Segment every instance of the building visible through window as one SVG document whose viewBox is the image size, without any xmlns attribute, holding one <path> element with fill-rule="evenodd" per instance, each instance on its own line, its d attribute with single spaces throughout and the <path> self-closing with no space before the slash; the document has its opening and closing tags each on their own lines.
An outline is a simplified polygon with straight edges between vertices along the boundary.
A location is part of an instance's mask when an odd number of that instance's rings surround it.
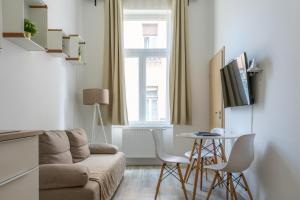
<svg viewBox="0 0 300 200">
<path fill-rule="evenodd" d="M 144 44 L 144 48 L 151 48 L 149 47 L 154 45 L 150 45 L 150 43 L 151 41 L 151 44 L 156 42 L 155 41 L 155 40 L 158 35 L 158 24 L 143 24 L 143 30 Z"/>
</svg>

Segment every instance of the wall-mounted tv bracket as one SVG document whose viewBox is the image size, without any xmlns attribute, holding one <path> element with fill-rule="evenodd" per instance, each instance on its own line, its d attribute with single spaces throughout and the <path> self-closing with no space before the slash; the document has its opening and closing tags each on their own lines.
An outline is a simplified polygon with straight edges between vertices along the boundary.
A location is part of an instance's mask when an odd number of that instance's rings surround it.
<svg viewBox="0 0 300 200">
<path fill-rule="evenodd" d="M 254 58 L 250 61 L 249 66 L 251 66 L 247 69 L 247 73 L 248 72 L 250 76 L 254 76 L 259 73 L 263 71 L 256 62 L 255 58 Z"/>
</svg>

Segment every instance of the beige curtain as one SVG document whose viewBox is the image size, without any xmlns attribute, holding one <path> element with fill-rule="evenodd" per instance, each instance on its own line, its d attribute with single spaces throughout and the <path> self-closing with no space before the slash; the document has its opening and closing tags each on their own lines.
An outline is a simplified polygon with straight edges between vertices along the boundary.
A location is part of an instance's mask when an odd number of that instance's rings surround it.
<svg viewBox="0 0 300 200">
<path fill-rule="evenodd" d="M 107 117 L 111 119 L 111 123 L 115 125 L 127 125 L 127 115 L 126 102 L 124 73 L 123 50 L 123 42 L 122 38 L 123 30 L 123 23 L 122 14 L 123 16 L 122 0 L 105 0 L 105 43 L 104 70 L 104 84 L 110 91 L 110 104 L 108 113 L 106 113 Z"/>
<path fill-rule="evenodd" d="M 187 12 L 187 0 L 173 0 L 173 38 L 171 58 L 170 69 L 170 118 L 172 124 L 184 125 L 191 124 L 191 91 L 190 80 L 189 76 L 188 55 L 188 35 Z"/>
</svg>

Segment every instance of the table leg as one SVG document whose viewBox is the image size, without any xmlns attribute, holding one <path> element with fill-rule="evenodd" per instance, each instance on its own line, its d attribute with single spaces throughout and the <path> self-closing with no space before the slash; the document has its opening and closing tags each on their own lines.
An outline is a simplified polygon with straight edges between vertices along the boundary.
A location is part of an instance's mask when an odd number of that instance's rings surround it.
<svg viewBox="0 0 300 200">
<path fill-rule="evenodd" d="M 187 166 L 187 167 L 184 178 L 184 182 L 187 182 L 188 176 L 190 175 L 187 175 L 191 172 L 189 171 L 193 169 L 191 169 L 191 165 L 190 162 Z M 195 139 L 192 149 L 191 154 L 189 160 L 191 162 L 193 158 L 193 155 L 195 151 L 197 144 L 197 139 Z"/>
<path fill-rule="evenodd" d="M 201 154 L 202 150 L 203 146 L 202 148 L 203 143 L 203 139 L 200 139 L 200 141 L 198 149 L 198 153 L 197 164 L 195 177 L 194 182 L 193 197 L 192 199 L 194 200 L 196 199 L 197 187 L 199 174 L 201 166 L 200 161 L 201 163 Z"/>
<path fill-rule="evenodd" d="M 222 155 L 222 158 L 223 162 L 227 162 L 227 158 L 226 157 L 224 145 L 221 143 L 220 146 L 221 151 Z"/>
<path fill-rule="evenodd" d="M 215 141 L 214 139 L 212 140 L 214 155 L 214 164 L 217 164 L 218 163 L 217 152 Z"/>
</svg>

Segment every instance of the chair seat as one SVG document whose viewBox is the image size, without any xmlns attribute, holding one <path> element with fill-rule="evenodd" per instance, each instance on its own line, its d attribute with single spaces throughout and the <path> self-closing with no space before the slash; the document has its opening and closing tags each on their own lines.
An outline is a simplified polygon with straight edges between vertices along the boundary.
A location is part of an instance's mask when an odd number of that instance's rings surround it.
<svg viewBox="0 0 300 200">
<path fill-rule="evenodd" d="M 204 166 L 204 168 L 213 170 L 218 171 L 223 171 L 227 165 L 227 163 L 217 163 L 219 164 L 209 165 Z"/>
<path fill-rule="evenodd" d="M 160 158 L 163 162 L 174 163 L 179 163 L 186 164 L 190 163 L 189 159 L 188 159 L 185 157 L 180 156 L 168 155 L 164 155 L 164 156 Z"/>
<path fill-rule="evenodd" d="M 215 155 L 213 153 L 208 151 L 204 149 L 205 150 L 202 150 L 201 154 L 202 156 L 200 157 L 207 158 L 212 157 Z M 191 152 L 192 151 L 189 151 L 184 154 L 187 158 L 190 158 Z M 193 157 L 194 159 L 198 159 L 198 153 L 195 153 Z"/>
</svg>

